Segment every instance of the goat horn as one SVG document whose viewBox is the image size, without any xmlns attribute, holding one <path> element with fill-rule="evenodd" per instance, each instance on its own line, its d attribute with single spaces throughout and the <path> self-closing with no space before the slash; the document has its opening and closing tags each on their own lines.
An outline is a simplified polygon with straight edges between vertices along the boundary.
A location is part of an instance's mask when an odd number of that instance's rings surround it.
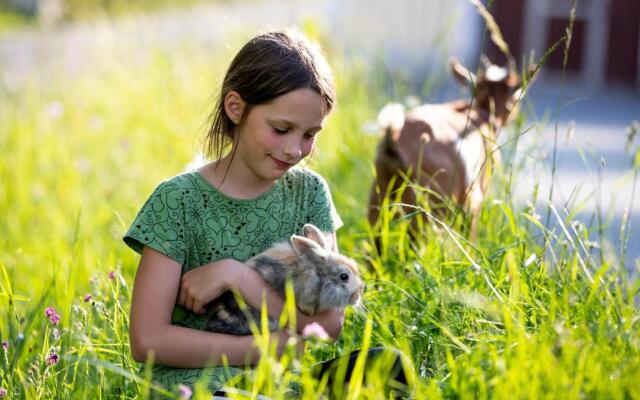
<svg viewBox="0 0 640 400">
<path fill-rule="evenodd" d="M 485 70 L 491 66 L 493 65 L 491 61 L 489 59 L 485 54 L 482 54 L 480 58 L 481 63 Z"/>
<path fill-rule="evenodd" d="M 509 71 L 509 72 L 516 73 L 517 71 L 517 67 L 515 59 L 511 56 L 509 56 L 507 62 L 507 67 Z"/>
</svg>

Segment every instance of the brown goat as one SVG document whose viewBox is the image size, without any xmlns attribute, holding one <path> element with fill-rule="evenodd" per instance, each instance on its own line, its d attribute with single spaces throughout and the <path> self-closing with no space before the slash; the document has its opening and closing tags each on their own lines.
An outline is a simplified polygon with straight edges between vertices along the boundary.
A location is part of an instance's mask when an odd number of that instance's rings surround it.
<svg viewBox="0 0 640 400">
<path fill-rule="evenodd" d="M 477 78 L 458 62 L 454 60 L 451 64 L 452 75 L 462 84 L 472 89 L 473 97 L 471 101 L 461 100 L 440 104 L 427 104 L 419 106 L 405 113 L 400 104 L 387 105 L 379 114 L 378 121 L 384 135 L 379 145 L 375 162 L 376 176 L 371 192 L 368 219 L 372 226 L 378 221 L 382 201 L 388 193 L 394 199 L 394 192 L 402 186 L 406 177 L 409 184 L 402 194 L 401 202 L 415 206 L 418 191 L 423 195 L 437 214 L 444 215 L 447 211 L 447 202 L 450 198 L 454 203 L 464 207 L 471 213 L 471 236 L 474 237 L 481 205 L 488 182 L 490 165 L 499 163 L 499 155 L 496 143 L 496 135 L 509 117 L 515 114 L 517 101 L 521 95 L 521 82 L 513 67 L 503 68 L 487 62 Z"/>
</svg>

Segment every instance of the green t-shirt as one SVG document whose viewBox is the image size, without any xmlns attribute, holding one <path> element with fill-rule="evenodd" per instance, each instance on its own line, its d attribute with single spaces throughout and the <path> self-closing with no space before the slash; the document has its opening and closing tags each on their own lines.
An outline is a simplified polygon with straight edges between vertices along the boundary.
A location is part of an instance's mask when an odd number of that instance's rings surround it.
<svg viewBox="0 0 640 400">
<path fill-rule="evenodd" d="M 334 232 L 343 224 L 334 207 L 328 186 L 321 176 L 307 169 L 293 168 L 275 183 L 273 187 L 256 199 L 234 199 L 218 191 L 197 170 L 181 174 L 161 183 L 154 191 L 139 212 L 123 239 L 126 244 L 140 254 L 144 246 L 149 246 L 182 264 L 182 273 L 210 262 L 229 258 L 244 261 L 263 251 L 276 242 L 288 239 L 292 234 L 301 233 L 304 223 L 312 223 L 322 231 Z M 202 369 L 183 369 L 160 366 L 153 366 L 153 380 L 170 389 L 179 384 L 191 385 L 201 377 L 208 380 L 211 391 L 218 389 L 227 381 L 244 370 L 238 368 L 215 367 Z M 206 318 L 176 305 L 172 320 L 172 324 L 203 330 L 206 323 Z"/>
</svg>

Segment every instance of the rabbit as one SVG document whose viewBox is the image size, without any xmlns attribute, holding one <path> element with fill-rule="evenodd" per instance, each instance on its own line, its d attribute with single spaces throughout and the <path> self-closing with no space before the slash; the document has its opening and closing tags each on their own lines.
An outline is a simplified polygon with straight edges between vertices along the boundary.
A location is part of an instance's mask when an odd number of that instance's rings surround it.
<svg viewBox="0 0 640 400">
<path fill-rule="evenodd" d="M 289 241 L 280 242 L 248 260 L 246 264 L 257 271 L 268 284 L 279 294 L 284 297 L 286 280 L 291 279 L 293 286 L 296 304 L 301 311 L 309 315 L 332 308 L 342 308 L 350 304 L 357 304 L 363 285 L 359 277 L 356 262 L 329 249 L 321 231 L 311 223 L 303 226 L 303 236 L 292 235 Z M 251 334 L 249 322 L 236 301 L 232 292 L 227 291 L 208 305 L 205 330 L 213 332 L 241 335 Z M 260 312 L 248 306 L 248 311 L 253 319 L 259 326 Z M 274 331 L 278 326 L 278 320 L 269 317 L 269 330 Z"/>
</svg>

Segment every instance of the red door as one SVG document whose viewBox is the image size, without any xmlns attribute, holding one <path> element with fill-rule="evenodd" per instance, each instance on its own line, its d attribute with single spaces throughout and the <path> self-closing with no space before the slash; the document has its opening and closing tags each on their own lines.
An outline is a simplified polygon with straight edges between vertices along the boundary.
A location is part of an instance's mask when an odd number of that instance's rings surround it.
<svg viewBox="0 0 640 400">
<path fill-rule="evenodd" d="M 611 82 L 630 83 L 635 84 L 637 77 L 640 28 L 640 1 L 636 0 L 610 0 L 609 31 L 606 74 L 607 80 Z"/>
<path fill-rule="evenodd" d="M 546 42 L 545 51 L 550 48 L 560 40 L 559 44 L 554 52 L 550 54 L 545 65 L 548 69 L 561 70 L 564 62 L 564 53 L 566 44 L 565 40 L 561 40 L 565 36 L 570 22 L 568 17 L 564 18 L 551 17 L 546 19 Z M 585 29 L 587 25 L 585 21 L 576 19 L 574 22 L 567 60 L 566 65 L 566 70 L 574 72 L 578 72 L 582 70 L 584 57 L 584 49 L 586 37 L 586 33 Z"/>
<path fill-rule="evenodd" d="M 498 25 L 509 48 L 510 52 L 517 62 L 520 63 L 523 56 L 527 56 L 528 52 L 522 52 L 521 44 L 522 40 L 522 32 L 524 21 L 524 12 L 525 0 L 493 0 L 491 11 Z M 488 44 L 486 51 L 492 61 L 502 65 L 506 64 L 506 58 L 489 38 L 488 32 L 486 38 Z"/>
</svg>

